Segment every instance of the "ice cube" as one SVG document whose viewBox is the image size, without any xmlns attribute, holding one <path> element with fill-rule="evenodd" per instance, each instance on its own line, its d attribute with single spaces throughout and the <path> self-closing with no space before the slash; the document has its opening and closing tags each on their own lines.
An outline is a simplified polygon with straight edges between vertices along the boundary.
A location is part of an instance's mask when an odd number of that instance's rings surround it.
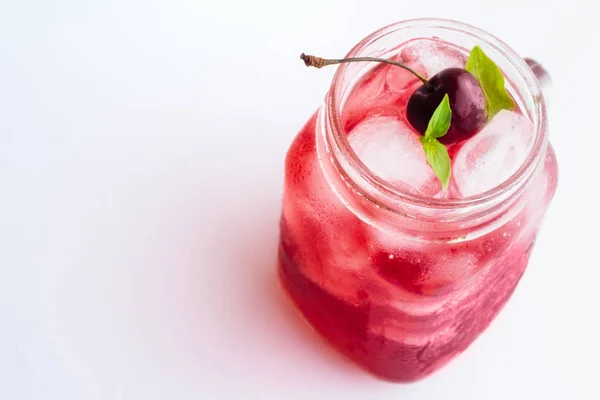
<svg viewBox="0 0 600 400">
<path fill-rule="evenodd" d="M 354 113 L 358 111 L 363 110 L 366 106 L 371 107 L 389 103 L 388 97 L 385 92 L 385 83 L 386 73 L 388 65 L 380 64 L 376 64 L 375 67 L 364 76 L 351 93 L 343 107 L 345 113 Z"/>
<path fill-rule="evenodd" d="M 476 254 L 470 251 L 454 249 L 448 252 L 448 248 L 432 246 L 419 248 L 403 248 L 389 252 L 385 251 L 374 254 L 372 258 L 372 266 L 377 272 L 381 278 L 397 287 L 409 292 L 428 295 L 438 295 L 449 292 L 471 278 L 478 266 Z"/>
<path fill-rule="evenodd" d="M 387 70 L 385 77 L 388 88 L 396 92 L 403 93 L 410 90 L 411 94 L 421 82 L 415 75 L 408 71 L 404 69 L 397 66 L 390 65 L 386 66 Z M 391 58 L 395 61 L 402 62 L 401 57 Z"/>
<path fill-rule="evenodd" d="M 446 42 L 436 39 L 416 39 L 406 43 L 402 49 L 400 55 L 401 60 L 413 67 L 419 72 L 429 77 L 434 75 L 444 69 L 453 67 L 460 68 L 465 68 L 467 57 L 466 53 Z"/>
<path fill-rule="evenodd" d="M 423 147 L 419 140 L 419 135 L 410 128 L 405 121 L 393 116 L 381 117 L 377 116 L 366 119 L 356 126 L 349 136 L 349 141 L 353 149 L 364 164 L 375 174 L 386 181 L 410 193 L 431 197 L 435 195 L 441 190 L 441 186 L 433 171 L 427 162 Z"/>
<path fill-rule="evenodd" d="M 460 195 L 464 197 L 475 195 L 491 189 L 499 185 L 508 179 L 520 168 L 526 157 L 533 140 L 533 124 L 521 114 L 512 111 L 502 110 L 478 133 L 468 140 L 458 151 L 453 160 L 453 177 Z"/>
<path fill-rule="evenodd" d="M 366 118 L 373 114 L 398 115 L 399 111 L 397 104 L 402 94 L 389 88 L 386 84 L 387 65 L 380 64 L 353 90 L 343 107 L 342 118 L 343 127 L 346 132 L 350 132 L 355 126 Z"/>
<path fill-rule="evenodd" d="M 476 253 L 467 248 L 454 248 L 450 251 L 443 246 L 436 252 L 429 255 L 434 261 L 428 277 L 430 283 L 434 286 L 450 286 L 458 284 L 469 278 L 477 269 L 479 260 Z"/>
</svg>

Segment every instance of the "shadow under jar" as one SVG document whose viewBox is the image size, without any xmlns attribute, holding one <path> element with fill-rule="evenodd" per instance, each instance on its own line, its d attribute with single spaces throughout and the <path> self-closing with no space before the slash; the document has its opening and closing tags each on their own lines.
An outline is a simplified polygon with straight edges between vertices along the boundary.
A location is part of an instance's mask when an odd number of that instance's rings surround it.
<svg viewBox="0 0 600 400">
<path fill-rule="evenodd" d="M 401 96 L 414 89 L 415 79 L 402 81 L 402 69 L 376 63 L 343 64 L 338 69 L 324 103 L 303 127 L 289 148 L 285 163 L 285 179 L 279 253 L 279 274 L 282 285 L 308 322 L 340 352 L 380 378 L 402 382 L 419 380 L 439 369 L 467 348 L 488 326 L 509 299 L 525 270 L 538 232 L 557 186 L 557 163 L 547 137 L 546 110 L 538 79 L 527 63 L 505 44 L 488 33 L 458 22 L 435 19 L 418 19 L 392 24 L 370 35 L 353 48 L 347 57 L 365 56 L 397 59 L 406 53 L 406 44 L 423 39 L 445 44 L 457 50 L 465 60 L 473 45 L 479 45 L 504 73 L 507 89 L 515 101 L 519 113 L 531 125 L 531 137 L 522 151 L 523 156 L 510 175 L 481 192 L 450 196 L 434 191 L 426 194 L 397 185 L 368 168 L 351 145 L 350 133 L 371 115 L 404 119 Z M 449 149 L 453 162 L 465 144 Z M 456 181 L 449 185 L 456 194 Z"/>
</svg>

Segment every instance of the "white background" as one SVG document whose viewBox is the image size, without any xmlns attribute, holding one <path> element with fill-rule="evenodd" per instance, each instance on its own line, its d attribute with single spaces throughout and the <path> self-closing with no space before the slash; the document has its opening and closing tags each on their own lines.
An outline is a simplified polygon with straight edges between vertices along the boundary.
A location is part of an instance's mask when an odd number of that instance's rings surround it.
<svg viewBox="0 0 600 400">
<path fill-rule="evenodd" d="M 599 151 L 599 22 L 589 0 L 415 1 L 283 1 L 127 0 L 0 1 L 0 399 L 5 400 L 376 399 L 598 399 L 599 316 L 600 292 L 598 169 Z M 275 264 L 284 154 L 295 134 L 322 101 L 334 71 L 305 69 L 298 57 L 302 51 L 337 58 L 370 32 L 398 20 L 423 16 L 451 18 L 476 25 L 502 38 L 521 54 L 538 59 L 555 79 L 550 108 L 551 139 L 560 163 L 560 182 L 528 269 L 513 298 L 490 328 L 460 357 L 432 377 L 408 386 L 381 382 L 348 363 L 329 348 L 300 320 L 275 280 Z"/>
</svg>

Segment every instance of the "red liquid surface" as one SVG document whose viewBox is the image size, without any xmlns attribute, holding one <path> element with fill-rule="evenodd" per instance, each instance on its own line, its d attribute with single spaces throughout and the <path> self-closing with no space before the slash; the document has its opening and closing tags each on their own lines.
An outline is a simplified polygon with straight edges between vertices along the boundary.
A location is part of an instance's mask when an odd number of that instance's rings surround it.
<svg viewBox="0 0 600 400">
<path fill-rule="evenodd" d="M 544 165 L 530 185 L 528 200 L 515 205 L 514 216 L 490 232 L 467 240 L 417 240 L 407 235 L 386 233 L 365 222 L 342 204 L 332 190 L 322 171 L 317 158 L 315 116 L 313 116 L 294 140 L 287 155 L 279 256 L 279 271 L 281 282 L 308 322 L 337 349 L 367 370 L 384 379 L 407 382 L 420 379 L 434 372 L 467 348 L 491 322 L 512 294 L 525 269 L 540 225 L 557 184 L 557 167 L 552 148 L 548 149 Z M 395 67 L 378 67 L 358 85 L 346 104 L 342 117 L 346 132 L 351 132 L 368 118 L 384 116 L 404 120 L 405 105 L 412 88 L 418 83 L 411 75 Z M 408 190 L 429 191 L 439 197 L 439 182 L 427 180 L 425 185 L 418 184 Z M 461 197 L 461 184 L 457 177 L 446 196 Z M 454 158 L 460 151 L 462 144 L 449 150 Z M 463 185 L 462 191 L 475 190 Z M 464 236 L 470 232 L 462 232 L 457 236 Z M 480 150 L 477 144 L 471 151 Z"/>
</svg>

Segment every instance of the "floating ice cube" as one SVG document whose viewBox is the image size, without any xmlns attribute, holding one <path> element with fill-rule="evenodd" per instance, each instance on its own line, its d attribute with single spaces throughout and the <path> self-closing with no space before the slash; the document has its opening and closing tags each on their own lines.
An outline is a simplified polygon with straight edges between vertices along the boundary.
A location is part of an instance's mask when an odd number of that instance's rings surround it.
<svg viewBox="0 0 600 400">
<path fill-rule="evenodd" d="M 401 93 L 405 92 L 411 89 L 411 93 L 416 89 L 412 86 L 417 86 L 422 83 L 417 77 L 410 72 L 397 66 L 390 65 L 385 67 L 387 69 L 385 78 L 389 89 L 396 92 Z M 395 61 L 403 62 L 400 58 L 396 58 Z"/>
<path fill-rule="evenodd" d="M 412 130 L 404 121 L 396 117 L 371 117 L 356 126 L 350 134 L 349 139 L 351 145 L 363 163 L 375 174 L 386 181 L 406 191 L 413 193 L 431 197 L 435 195 L 441 190 L 441 186 L 433 171 L 427 162 L 423 147 L 419 140 L 419 135 Z"/>
<path fill-rule="evenodd" d="M 457 284 L 466 279 L 477 269 L 478 263 L 477 255 L 472 251 L 466 248 L 460 250 L 448 252 L 446 248 L 430 254 L 431 259 L 434 260 L 430 269 L 428 279 L 431 284 L 441 286 L 446 285 Z"/>
<path fill-rule="evenodd" d="M 464 197 L 478 194 L 500 185 L 519 169 L 526 157 L 533 138 L 533 125 L 530 121 L 520 114 L 512 111 L 502 110 L 488 124 L 483 130 L 468 140 L 459 150 L 453 160 L 453 178 L 460 194 Z"/>
<path fill-rule="evenodd" d="M 367 73 L 354 89 L 348 98 L 344 108 L 344 113 L 353 113 L 362 110 L 366 107 L 373 107 L 375 106 L 389 103 L 389 95 L 386 95 L 385 84 L 387 65 L 377 64 L 374 69 Z"/>
<path fill-rule="evenodd" d="M 400 55 L 400 59 L 406 63 L 412 66 L 419 72 L 424 74 L 429 78 L 444 69 L 453 67 L 464 68 L 466 64 L 467 56 L 465 53 L 448 43 L 437 39 L 416 39 L 407 43 L 402 49 Z"/>
</svg>

